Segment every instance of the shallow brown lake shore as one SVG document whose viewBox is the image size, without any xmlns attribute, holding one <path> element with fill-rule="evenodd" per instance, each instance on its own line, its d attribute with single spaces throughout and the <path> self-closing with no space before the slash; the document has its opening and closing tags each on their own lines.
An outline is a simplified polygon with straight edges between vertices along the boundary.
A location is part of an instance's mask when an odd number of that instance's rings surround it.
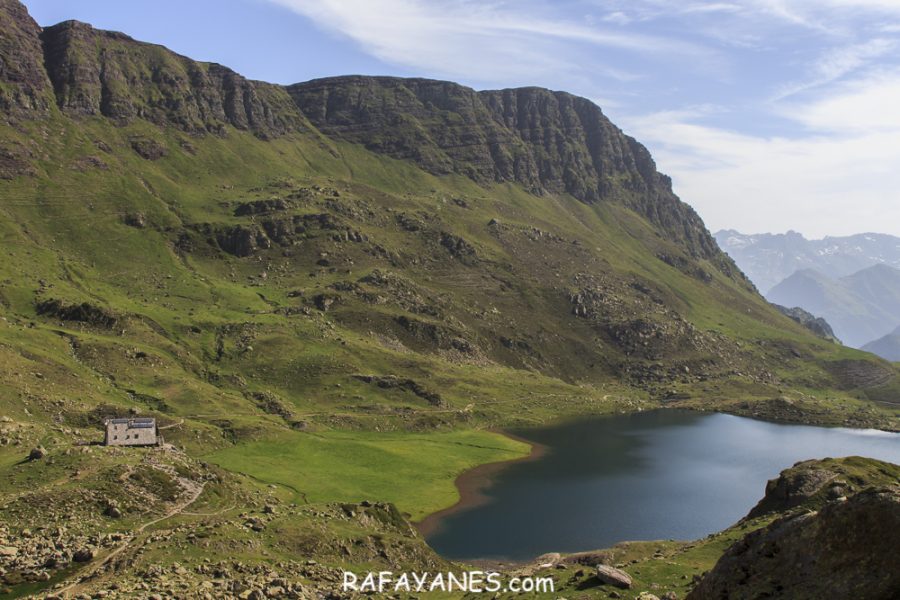
<svg viewBox="0 0 900 600">
<path fill-rule="evenodd" d="M 528 455 L 514 459 L 483 464 L 468 470 L 459 475 L 455 480 L 455 484 L 459 492 L 460 498 L 454 505 L 431 514 L 414 524 L 419 533 L 424 536 L 428 536 L 439 531 L 445 518 L 457 512 L 483 504 L 489 499 L 483 492 L 490 484 L 495 475 L 512 464 L 539 459 L 546 451 L 545 446 L 504 431 L 496 431 L 501 435 L 514 440 L 528 444 L 531 449 Z"/>
</svg>

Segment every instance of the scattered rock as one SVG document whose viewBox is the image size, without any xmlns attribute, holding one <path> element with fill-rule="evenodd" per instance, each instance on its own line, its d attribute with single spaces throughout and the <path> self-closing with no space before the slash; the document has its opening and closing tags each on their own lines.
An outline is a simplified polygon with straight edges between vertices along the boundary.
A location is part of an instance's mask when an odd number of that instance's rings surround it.
<svg viewBox="0 0 900 600">
<path fill-rule="evenodd" d="M 95 555 L 93 549 L 85 547 L 77 550 L 73 553 L 72 559 L 76 562 L 82 563 L 92 561 Z"/>
<path fill-rule="evenodd" d="M 611 566 L 601 564 L 596 566 L 596 573 L 597 577 L 602 583 L 614 586 L 623 589 L 630 589 L 632 585 L 632 579 L 626 572 Z"/>
<path fill-rule="evenodd" d="M 161 144 L 154 140 L 146 138 L 136 138 L 131 141 L 132 148 L 138 155 L 147 160 L 155 161 L 167 155 L 169 151 Z"/>
<path fill-rule="evenodd" d="M 139 212 L 134 212 L 126 215 L 123 219 L 124 224 L 128 226 L 140 229 L 146 227 L 146 218 L 144 214 Z"/>
</svg>

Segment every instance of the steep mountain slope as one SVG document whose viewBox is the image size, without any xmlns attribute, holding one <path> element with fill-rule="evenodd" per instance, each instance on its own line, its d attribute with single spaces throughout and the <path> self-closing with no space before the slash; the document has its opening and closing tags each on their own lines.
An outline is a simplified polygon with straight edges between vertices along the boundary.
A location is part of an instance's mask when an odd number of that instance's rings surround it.
<svg viewBox="0 0 900 600">
<path fill-rule="evenodd" d="M 861 348 L 866 351 L 871 352 L 888 360 L 896 362 L 900 362 L 900 326 L 895 330 L 889 334 L 865 345 Z"/>
<path fill-rule="evenodd" d="M 533 192 L 567 193 L 590 204 L 610 199 L 628 206 L 674 237 L 695 256 L 712 259 L 730 276 L 733 266 L 724 259 L 696 213 L 673 194 L 670 179 L 658 173 L 647 149 L 615 127 L 592 102 L 566 93 L 532 88 L 477 92 L 454 83 L 415 79 L 372 77 L 334 77 L 291 86 L 289 90 L 306 115 L 322 131 L 331 136 L 362 144 L 373 151 L 412 160 L 433 174 L 460 173 L 480 182 L 517 182 Z"/>
<path fill-rule="evenodd" d="M 801 234 L 791 231 L 785 234 L 743 234 L 734 230 L 721 230 L 714 235 L 720 246 L 738 265 L 764 294 L 799 269 L 814 269 L 834 279 L 848 275 L 879 263 L 900 269 L 900 238 L 883 234 L 867 233 L 841 237 L 826 237 L 820 240 L 808 240 Z"/>
<path fill-rule="evenodd" d="M 859 347 L 892 331 L 900 322 L 900 270 L 883 265 L 876 265 L 851 275 L 835 280 L 813 270 L 798 271 L 776 286 L 767 294 L 767 298 L 774 303 L 793 307 L 797 306 L 825 319 L 834 329 L 835 334 L 848 345 Z"/>
<path fill-rule="evenodd" d="M 10 540 L 31 532 L 64 540 L 67 549 L 39 568 L 5 573 L 8 585 L 48 585 L 44 578 L 66 577 L 78 545 L 155 521 L 199 491 L 197 513 L 172 517 L 180 524 L 224 514 L 226 534 L 211 541 L 187 525 L 165 540 L 155 559 L 200 562 L 225 555 L 255 565 L 304 554 L 329 557 L 330 567 L 292 565 L 297 572 L 328 579 L 343 565 L 441 567 L 393 508 L 371 502 L 403 491 L 407 517 L 454 502 L 454 476 L 473 465 L 520 455 L 522 448 L 487 431 L 489 427 L 672 404 L 805 422 L 897 429 L 897 368 L 884 361 L 819 339 L 765 302 L 717 248 L 693 211 L 677 199 L 642 147 L 622 134 L 584 100 L 538 89 L 485 93 L 439 82 L 345 78 L 285 88 L 244 79 L 222 67 L 193 61 L 162 48 L 72 22 L 40 30 L 14 0 L 0 0 L 0 88 L 5 108 L 0 129 L 0 424 L 0 509 Z M 139 454 L 95 447 L 103 417 L 132 412 L 158 417 L 173 448 Z M 245 475 L 211 465 L 215 451 L 263 440 L 271 443 L 271 459 L 248 465 Z M 319 476 L 301 490 L 267 487 L 267 473 L 291 468 L 296 458 L 283 448 L 311 448 L 302 457 Z M 344 106 L 356 84 L 365 88 L 358 113 Z M 269 502 L 286 505 L 283 515 L 265 512 Z M 360 453 L 374 466 L 359 478 Z M 118 501 L 124 521 L 106 513 Z"/>
</svg>

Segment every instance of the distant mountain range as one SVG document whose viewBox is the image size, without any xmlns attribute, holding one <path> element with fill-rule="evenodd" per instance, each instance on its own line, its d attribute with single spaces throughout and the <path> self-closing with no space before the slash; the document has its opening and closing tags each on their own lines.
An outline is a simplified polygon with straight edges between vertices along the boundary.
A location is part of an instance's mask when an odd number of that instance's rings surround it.
<svg viewBox="0 0 900 600">
<path fill-rule="evenodd" d="M 870 343 L 865 345 L 862 349 L 873 353 L 892 361 L 900 361 L 900 327 L 899 327 L 891 333 Z"/>
<path fill-rule="evenodd" d="M 802 234 L 792 231 L 785 234 L 745 234 L 732 230 L 722 230 L 714 234 L 719 246 L 732 257 L 744 272 L 764 294 L 799 270 L 813 269 L 833 279 L 841 278 L 877 264 L 885 264 L 900 269 L 900 238 L 884 234 L 866 233 L 843 237 L 828 237 L 818 240 L 808 240 Z"/>
<path fill-rule="evenodd" d="M 860 347 L 889 333 L 900 324 L 900 270 L 882 264 L 870 267 L 844 277 L 834 279 L 814 269 L 801 269 L 770 290 L 766 296 L 770 302 L 789 307 L 800 307 L 819 317 L 823 317 L 832 327 L 836 336 L 846 344 L 855 347 Z"/>
</svg>

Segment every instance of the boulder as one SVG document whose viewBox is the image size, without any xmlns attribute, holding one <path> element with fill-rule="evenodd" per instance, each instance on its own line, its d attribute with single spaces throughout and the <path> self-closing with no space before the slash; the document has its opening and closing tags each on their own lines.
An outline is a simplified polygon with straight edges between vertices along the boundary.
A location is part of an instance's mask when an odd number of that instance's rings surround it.
<svg viewBox="0 0 900 600">
<path fill-rule="evenodd" d="M 94 553 L 93 549 L 85 547 L 86 548 L 81 548 L 75 551 L 73 555 L 73 561 L 81 563 L 92 561 L 94 557 Z"/>
<path fill-rule="evenodd" d="M 47 453 L 46 449 L 41 446 L 32 449 L 29 454 L 28 459 L 33 461 L 34 460 L 39 460 L 45 457 Z"/>
<path fill-rule="evenodd" d="M 596 567 L 597 577 L 602 583 L 623 589 L 629 589 L 632 585 L 632 580 L 630 576 L 622 570 L 606 565 L 601 564 Z"/>
</svg>

